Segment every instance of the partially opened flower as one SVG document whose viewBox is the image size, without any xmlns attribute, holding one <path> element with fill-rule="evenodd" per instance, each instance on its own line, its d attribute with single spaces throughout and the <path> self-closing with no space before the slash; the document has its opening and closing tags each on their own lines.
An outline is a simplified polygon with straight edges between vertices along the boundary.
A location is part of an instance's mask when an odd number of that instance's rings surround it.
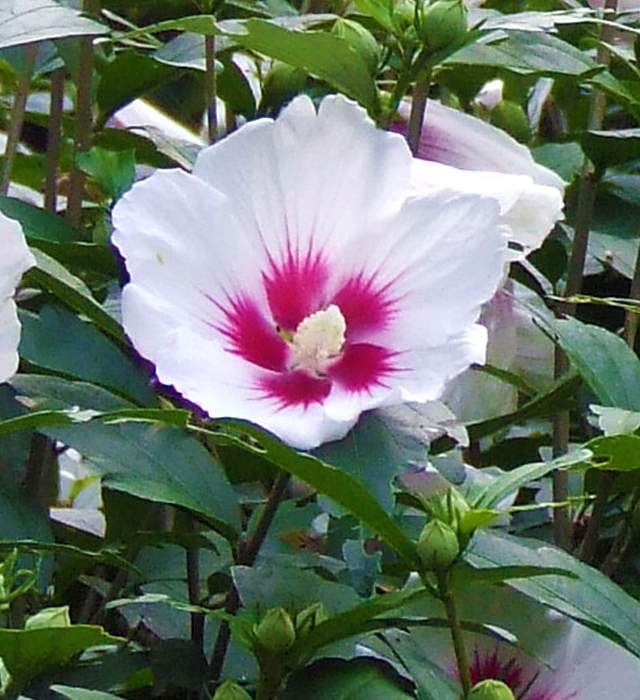
<svg viewBox="0 0 640 700">
<path fill-rule="evenodd" d="M 363 411 L 381 405 L 437 399 L 447 380 L 485 357 L 486 331 L 475 323 L 482 304 L 493 295 L 502 275 L 505 256 L 505 235 L 496 198 L 458 191 L 454 185 L 422 191 L 411 183 L 412 158 L 402 137 L 376 129 L 361 108 L 339 95 L 324 98 L 318 112 L 307 97 L 296 98 L 276 120 L 259 118 L 200 154 L 192 174 L 177 170 L 159 172 L 135 186 L 113 209 L 114 241 L 124 256 L 131 279 L 123 294 L 124 326 L 140 354 L 154 362 L 158 376 L 214 417 L 238 417 L 261 424 L 295 447 L 307 449 L 344 435 Z"/>
<path fill-rule="evenodd" d="M 2 253 L 0 257 L 0 382 L 4 382 L 16 372 L 18 365 L 18 354 L 17 350 L 20 337 L 20 326 L 17 315 L 17 310 L 13 297 L 17 286 L 23 273 L 29 268 L 34 265 L 35 261 L 26 244 L 22 229 L 18 222 L 8 218 L 0 213 L 0 249 Z"/>
<path fill-rule="evenodd" d="M 470 624 L 486 626 L 487 635 L 465 631 L 464 637 L 472 685 L 484 679 L 500 679 L 508 685 L 519 700 L 612 700 L 617 697 L 626 700 L 640 700 L 640 659 L 598 633 L 548 608 L 505 586 L 489 586 L 484 583 L 466 587 L 457 598 L 460 618 L 464 627 Z M 398 641 L 405 647 L 409 644 L 416 655 L 421 654 L 452 677 L 459 677 L 449 630 L 424 627 L 412 629 L 409 633 L 396 631 L 386 635 L 393 646 Z M 442 618 L 444 613 L 435 600 L 423 598 L 420 603 L 410 608 L 422 616 Z M 489 636 L 489 630 L 497 631 L 505 637 L 505 641 L 497 641 Z M 372 643 L 371 648 L 377 653 L 385 653 L 384 648 Z"/>
<path fill-rule="evenodd" d="M 529 150 L 501 130 L 481 120 L 441 104 L 429 99 L 413 168 L 413 177 L 421 188 L 447 186 L 454 181 L 459 189 L 499 198 L 505 223 L 509 226 L 513 255 L 516 259 L 539 247 L 555 223 L 562 215 L 562 192 L 565 184 L 556 174 L 534 161 Z M 401 134 L 406 132 L 410 106 L 406 101 L 399 106 L 400 120 L 390 127 Z M 428 167 L 423 161 L 431 162 Z M 478 176 L 481 171 L 486 177 Z"/>
</svg>

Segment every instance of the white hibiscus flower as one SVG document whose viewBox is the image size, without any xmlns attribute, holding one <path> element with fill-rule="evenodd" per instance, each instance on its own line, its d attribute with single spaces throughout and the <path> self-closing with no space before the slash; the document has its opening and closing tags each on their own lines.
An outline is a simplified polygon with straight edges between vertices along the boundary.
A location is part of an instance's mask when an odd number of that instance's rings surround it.
<svg viewBox="0 0 640 700">
<path fill-rule="evenodd" d="M 506 234 L 499 197 L 459 190 L 454 183 L 422 189 L 413 177 L 414 160 L 401 136 L 376 129 L 362 109 L 340 95 L 324 98 L 317 112 L 308 97 L 297 97 L 276 120 L 258 119 L 200 153 L 192 174 L 177 170 L 161 171 L 133 187 L 113 209 L 114 242 L 124 256 L 131 279 L 123 294 L 124 327 L 141 354 L 155 363 L 158 377 L 215 417 L 234 417 L 254 421 L 297 448 L 308 449 L 345 435 L 363 410 L 408 401 L 424 402 L 438 397 L 447 381 L 472 363 L 485 360 L 486 330 L 476 323 L 482 304 L 492 296 L 501 280 L 506 252 Z"/>
<path fill-rule="evenodd" d="M 18 222 L 7 217 L 0 213 L 0 249 L 2 253 L 0 257 L 0 382 L 4 382 L 16 373 L 18 365 L 18 347 L 20 336 L 20 328 L 14 296 L 15 290 L 24 272 L 36 263 L 26 244 L 22 229 Z"/>
</svg>

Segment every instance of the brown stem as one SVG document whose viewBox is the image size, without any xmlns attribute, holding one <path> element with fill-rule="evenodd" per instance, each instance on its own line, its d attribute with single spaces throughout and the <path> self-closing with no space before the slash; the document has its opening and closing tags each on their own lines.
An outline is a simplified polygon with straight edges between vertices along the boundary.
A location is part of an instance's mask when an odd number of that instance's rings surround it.
<svg viewBox="0 0 640 700">
<path fill-rule="evenodd" d="M 85 175 L 79 167 L 76 160 L 78 154 L 89 147 L 92 127 L 92 87 L 94 56 L 93 51 L 93 36 L 84 36 L 79 39 L 80 45 L 80 54 L 78 70 L 75 77 L 76 87 L 76 98 L 74 114 L 75 120 L 73 159 L 70 175 L 67 208 L 67 216 L 75 227 L 80 223 L 85 179 Z M 99 0 L 83 0 L 83 11 L 89 13 L 99 11 Z"/>
<path fill-rule="evenodd" d="M 245 542 L 240 544 L 236 558 L 236 565 L 252 566 L 261 546 L 272 523 L 279 505 L 286 491 L 289 482 L 290 476 L 287 472 L 280 470 L 273 484 L 272 488 L 252 535 Z M 209 678 L 212 682 L 216 682 L 220 679 L 230 639 L 230 629 L 227 621 L 223 620 L 220 625 L 219 631 L 209 663 Z M 234 615 L 240 607 L 240 599 L 237 589 L 233 585 L 227 596 L 225 612 L 230 615 Z"/>
<path fill-rule="evenodd" d="M 592 508 L 591 515 L 580 551 L 580 560 L 586 563 L 591 564 L 594 558 L 599 537 L 599 532 L 603 517 L 605 513 L 609 495 L 614 477 L 614 473 L 610 471 L 603 471 L 601 473 L 599 486 L 595 501 Z"/>
<path fill-rule="evenodd" d="M 430 75 L 424 80 L 416 82 L 413 92 L 412 103 L 407 134 L 407 142 L 412 153 L 415 156 L 418 150 L 421 131 L 423 125 L 430 85 Z"/>
<path fill-rule="evenodd" d="M 38 48 L 38 42 L 26 44 L 24 63 L 22 69 L 7 131 L 7 136 L 2 173 L 0 180 L 0 193 L 6 195 L 21 133 L 32 71 Z"/>
<path fill-rule="evenodd" d="M 199 574 L 199 549 L 194 547 L 190 547 L 186 549 L 187 577 L 189 601 L 192 605 L 200 605 Z M 201 651 L 204 647 L 204 626 L 205 622 L 204 613 L 198 612 L 190 612 L 191 639 Z"/>
<path fill-rule="evenodd" d="M 48 125 L 46 159 L 46 174 L 44 194 L 44 208 L 56 213 L 57 205 L 57 193 L 58 165 L 61 137 L 61 131 L 64 97 L 64 82 L 66 73 L 64 68 L 58 68 L 51 75 L 51 104 Z"/>
<path fill-rule="evenodd" d="M 640 480 L 634 490 L 628 512 L 616 537 L 603 563 L 601 569 L 604 574 L 610 577 L 614 575 L 623 557 L 633 538 L 633 530 L 632 525 L 638 505 L 640 501 Z"/>
<path fill-rule="evenodd" d="M 553 509 L 553 532 L 554 544 L 568 552 L 571 545 L 571 522 L 569 506 L 561 506 Z M 567 452 L 570 435 L 570 416 L 569 411 L 561 411 L 553 416 L 553 457 L 559 457 Z M 567 501 L 568 493 L 568 474 L 562 470 L 555 470 L 552 475 L 552 483 L 553 501 L 557 503 L 563 503 Z M 568 368 L 568 361 L 563 352 L 556 346 L 554 350 L 554 375 L 557 380 L 564 375 Z"/>
</svg>

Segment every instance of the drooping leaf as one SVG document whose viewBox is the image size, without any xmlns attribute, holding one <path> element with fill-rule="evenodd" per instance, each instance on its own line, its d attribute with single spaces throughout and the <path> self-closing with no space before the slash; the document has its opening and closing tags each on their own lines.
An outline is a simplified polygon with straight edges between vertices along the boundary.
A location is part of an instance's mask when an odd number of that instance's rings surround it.
<svg viewBox="0 0 640 700">
<path fill-rule="evenodd" d="M 415 564 L 415 547 L 413 543 L 364 486 L 357 480 L 341 470 L 326 464 L 310 455 L 295 451 L 270 434 L 249 423 L 238 421 L 225 421 L 226 425 L 235 429 L 238 433 L 247 435 L 257 442 L 259 447 L 227 434 L 205 431 L 211 438 L 226 444 L 231 443 L 243 450 L 256 453 L 288 472 L 301 479 L 361 520 L 364 525 L 382 538 L 408 563 Z"/>
</svg>

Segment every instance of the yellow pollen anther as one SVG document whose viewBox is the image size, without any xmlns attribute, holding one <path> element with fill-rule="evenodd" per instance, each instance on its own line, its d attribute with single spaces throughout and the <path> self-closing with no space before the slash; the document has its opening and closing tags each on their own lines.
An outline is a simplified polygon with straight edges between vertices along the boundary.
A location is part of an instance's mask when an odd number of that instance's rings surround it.
<svg viewBox="0 0 640 700">
<path fill-rule="evenodd" d="M 346 322 L 338 306 L 332 304 L 325 309 L 314 313 L 305 318 L 298 326 L 290 343 L 291 357 L 289 365 L 291 369 L 302 369 L 312 374 L 322 375 L 327 365 L 340 354 L 345 340 Z"/>
</svg>

